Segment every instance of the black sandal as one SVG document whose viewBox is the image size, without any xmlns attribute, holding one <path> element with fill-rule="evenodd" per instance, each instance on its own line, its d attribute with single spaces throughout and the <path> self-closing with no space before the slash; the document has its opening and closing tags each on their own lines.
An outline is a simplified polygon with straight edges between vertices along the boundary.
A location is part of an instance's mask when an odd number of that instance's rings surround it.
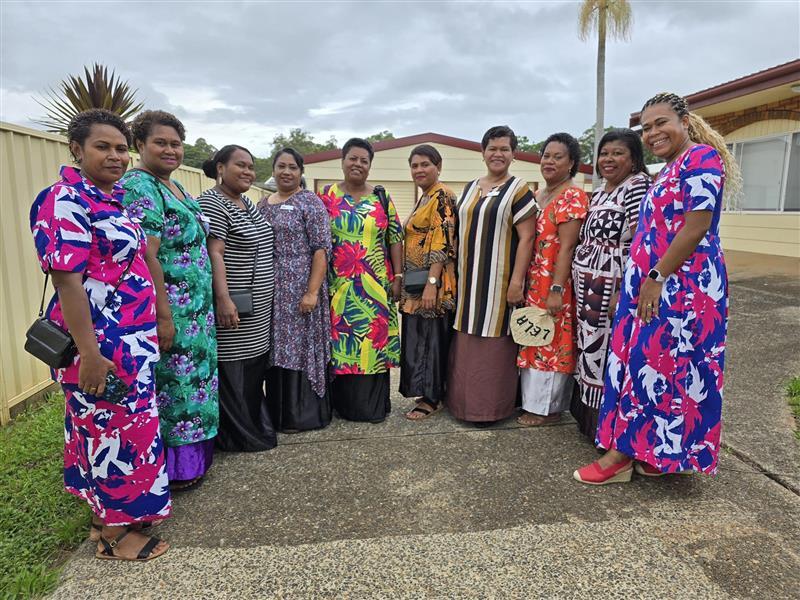
<svg viewBox="0 0 800 600">
<path fill-rule="evenodd" d="M 114 549 L 124 537 L 126 537 L 132 530 L 126 529 L 110 542 L 101 535 L 100 539 L 103 549 L 96 552 L 96 558 L 108 560 L 121 560 L 142 562 L 151 560 L 159 557 L 166 553 L 169 548 L 158 554 L 153 554 L 156 547 L 161 541 L 158 537 L 150 536 L 148 540 L 138 553 L 137 557 L 132 559 L 116 555 Z"/>
</svg>

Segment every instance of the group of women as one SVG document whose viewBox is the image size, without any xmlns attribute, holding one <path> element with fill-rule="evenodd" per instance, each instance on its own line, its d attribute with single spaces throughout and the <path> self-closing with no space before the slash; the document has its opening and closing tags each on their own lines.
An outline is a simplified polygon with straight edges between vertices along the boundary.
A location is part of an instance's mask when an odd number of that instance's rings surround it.
<svg viewBox="0 0 800 600">
<path fill-rule="evenodd" d="M 483 428 L 522 410 L 517 422 L 530 428 L 554 423 L 569 409 L 584 434 L 607 452 L 573 474 L 581 483 L 602 484 L 630 480 L 633 471 L 646 476 L 695 471 L 714 473 L 717 466 L 727 310 L 727 279 L 718 233 L 725 177 L 737 188 L 738 170 L 722 139 L 673 94 L 659 94 L 646 103 L 641 117 L 644 143 L 667 164 L 652 181 L 646 170 L 640 137 L 629 129 L 608 132 L 599 143 L 596 169 L 603 181 L 589 199 L 574 179 L 581 161 L 579 143 L 566 132 L 549 136 L 540 154 L 544 187 L 534 190 L 511 172 L 518 139 L 508 126 L 491 127 L 480 142 L 487 173 L 467 184 L 459 197 L 439 181 L 443 158 L 432 145 L 414 147 L 409 158 L 410 174 L 422 193 L 402 224 L 389 194 L 368 182 L 374 151 L 367 141 L 353 137 L 342 149 L 343 180 L 315 194 L 302 186 L 303 157 L 289 147 L 272 157 L 276 190 L 256 204 L 245 195 L 254 181 L 254 157 L 242 146 L 224 146 L 202 166 L 215 184 L 195 199 L 171 176 L 183 161 L 184 126 L 164 111 L 145 111 L 129 126 L 109 111 L 91 110 L 74 117 L 67 134 L 77 168 L 63 166 L 60 181 L 40 192 L 31 209 L 31 227 L 40 261 L 57 290 L 45 317 L 71 334 L 79 351 L 71 365 L 53 372 L 66 397 L 65 488 L 91 505 L 98 559 L 148 560 L 166 553 L 169 545 L 143 531 L 171 514 L 170 491 L 195 485 L 211 467 L 214 449 L 257 452 L 276 446 L 276 434 L 326 427 L 334 412 L 351 421 L 382 422 L 390 410 L 389 369 L 400 366 L 400 393 L 417 401 L 405 417 L 416 422 L 446 407 L 454 417 Z M 553 338 L 544 346 L 519 347 L 510 333 L 514 309 L 536 306 L 553 319 Z M 104 396 L 112 374 L 129 388 L 122 399 Z M 128 171 L 132 144 L 139 154 L 138 165 Z"/>
</svg>

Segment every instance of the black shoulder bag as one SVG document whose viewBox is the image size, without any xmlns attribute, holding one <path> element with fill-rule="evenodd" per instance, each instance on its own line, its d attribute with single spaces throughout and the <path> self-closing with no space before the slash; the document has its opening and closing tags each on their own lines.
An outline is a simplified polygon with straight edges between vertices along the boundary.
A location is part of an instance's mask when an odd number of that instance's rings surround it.
<svg viewBox="0 0 800 600">
<path fill-rule="evenodd" d="M 49 272 L 47 272 L 45 278 L 42 297 L 37 320 L 31 326 L 26 333 L 25 350 L 49 366 L 54 369 L 64 368 L 72 363 L 77 352 L 77 347 L 71 335 L 61 327 L 44 317 L 44 305 Z M 107 296 L 106 301 L 100 309 L 99 314 L 105 309 L 110 298 L 114 296 L 128 273 L 136 256 L 134 251 L 134 256 L 129 262 L 110 295 Z"/>
</svg>

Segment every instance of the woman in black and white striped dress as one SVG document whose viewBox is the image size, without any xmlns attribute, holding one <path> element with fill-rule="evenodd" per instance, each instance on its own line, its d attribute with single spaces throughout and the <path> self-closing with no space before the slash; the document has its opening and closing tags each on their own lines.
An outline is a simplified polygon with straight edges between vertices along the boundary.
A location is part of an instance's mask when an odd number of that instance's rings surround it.
<svg viewBox="0 0 800 600">
<path fill-rule="evenodd" d="M 210 221 L 208 248 L 212 265 L 218 346 L 220 422 L 216 443 L 217 448 L 227 451 L 260 451 L 272 448 L 277 444 L 276 434 L 267 411 L 264 386 L 267 371 L 274 283 L 273 256 L 274 239 L 272 227 L 244 194 L 251 186 L 255 176 L 253 156 L 242 146 L 227 145 L 203 164 L 203 172 L 218 183 L 198 197 L 205 215 Z M 248 298 L 247 289 L 251 290 L 251 311 L 245 308 Z M 234 301 L 231 295 L 239 297 L 239 306 Z"/>
</svg>

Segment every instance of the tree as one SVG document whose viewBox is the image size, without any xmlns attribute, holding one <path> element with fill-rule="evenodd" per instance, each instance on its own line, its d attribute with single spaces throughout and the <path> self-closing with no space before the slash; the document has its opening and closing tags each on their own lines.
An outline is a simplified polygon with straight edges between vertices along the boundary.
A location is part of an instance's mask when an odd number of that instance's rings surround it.
<svg viewBox="0 0 800 600">
<path fill-rule="evenodd" d="M 391 132 L 387 130 L 382 131 L 371 135 L 364 138 L 368 141 L 372 143 L 385 140 L 392 140 L 396 138 Z"/>
<path fill-rule="evenodd" d="M 522 135 L 518 137 L 518 150 L 524 152 L 537 153 L 541 153 L 542 147 L 544 141 L 532 143 L 527 136 Z"/>
<path fill-rule="evenodd" d="M 218 149 L 210 144 L 203 138 L 198 138 L 194 144 L 184 143 L 184 155 L 183 164 L 190 167 L 201 168 L 204 161 L 212 156 Z"/>
<path fill-rule="evenodd" d="M 596 78 L 596 118 L 594 139 L 598 141 L 602 135 L 604 122 L 605 70 L 606 38 L 608 32 L 612 38 L 628 40 L 633 18 L 630 3 L 626 0 L 584 0 L 581 5 L 578 23 L 579 35 L 582 40 L 587 40 L 593 31 L 597 30 L 598 44 Z M 593 157 L 597 148 L 592 148 Z"/>
<path fill-rule="evenodd" d="M 59 83 L 60 92 L 50 88 L 42 99 L 33 99 L 47 111 L 46 117 L 34 121 L 54 133 L 65 135 L 70 121 L 78 113 L 94 108 L 103 108 L 115 113 L 125 120 L 129 119 L 143 108 L 143 104 L 136 102 L 136 90 L 132 89 L 127 82 L 119 80 L 112 69 L 109 75 L 107 66 L 95 63 L 90 73 L 89 67 L 84 66 L 84 77 L 70 75 Z"/>
<path fill-rule="evenodd" d="M 312 154 L 318 152 L 334 149 L 338 147 L 337 140 L 332 136 L 325 143 L 319 143 L 315 142 L 311 134 L 299 128 L 290 129 L 289 135 L 279 134 L 274 137 L 272 143 L 271 155 L 285 147 L 290 147 L 296 150 L 302 155 Z"/>
</svg>

